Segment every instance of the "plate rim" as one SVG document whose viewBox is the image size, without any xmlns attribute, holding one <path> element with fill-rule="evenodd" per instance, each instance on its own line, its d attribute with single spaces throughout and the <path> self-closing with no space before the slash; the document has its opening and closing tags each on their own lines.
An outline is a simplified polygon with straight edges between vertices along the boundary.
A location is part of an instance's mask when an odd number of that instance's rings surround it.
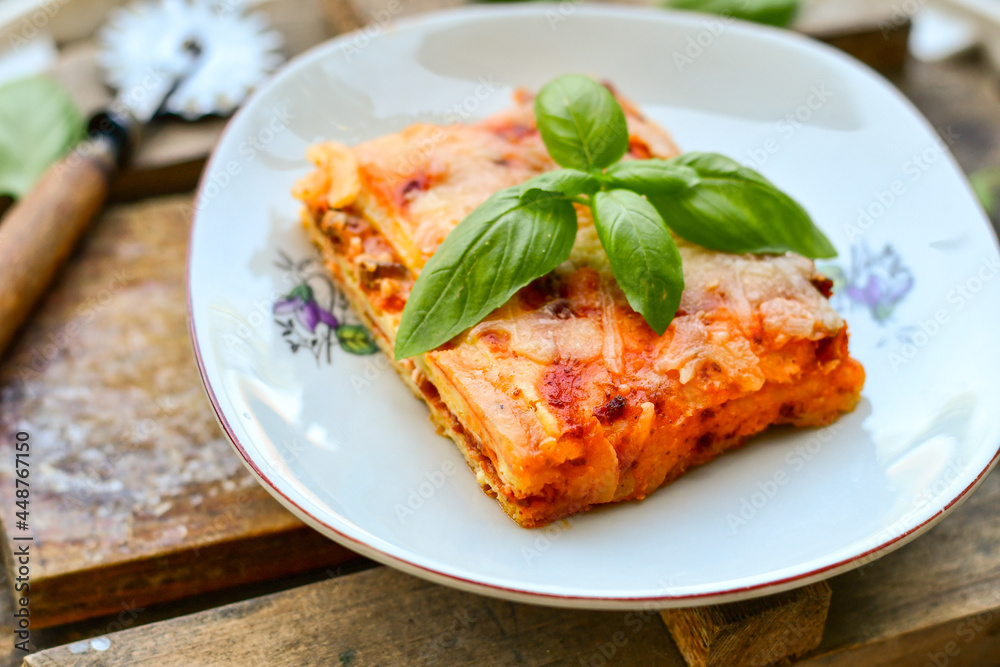
<svg viewBox="0 0 1000 667">
<path fill-rule="evenodd" d="M 186 303 L 189 335 L 202 384 L 217 421 L 244 465 L 271 496 L 298 518 L 325 536 L 360 555 L 418 577 L 466 591 L 519 602 L 557 607 L 602 610 L 660 609 L 726 603 L 785 591 L 823 580 L 865 565 L 903 546 L 934 526 L 964 502 L 1000 461 L 1000 443 L 989 461 L 972 482 L 939 510 L 908 530 L 857 555 L 797 574 L 766 582 L 705 593 L 625 596 L 574 595 L 515 588 L 472 579 L 421 564 L 382 550 L 347 534 L 315 517 L 288 496 L 260 468 L 237 437 L 226 416 L 211 384 L 199 344 L 194 314 L 192 273 L 194 240 L 199 211 L 195 205 L 188 240 L 186 267 Z M 933 126 L 913 102 L 874 69 L 827 44 L 795 32 L 739 20 L 733 20 L 739 29 L 823 53 L 859 74 L 875 79 L 915 116 L 928 131 L 935 132 Z M 218 157 L 216 150 L 232 131 L 234 120 L 269 90 L 272 81 L 286 72 L 318 59 L 363 31 L 364 26 L 324 41 L 289 59 L 267 83 L 253 92 L 225 126 L 204 168 L 195 193 L 195 203 L 199 200 Z M 456 15 L 541 16 L 546 8 L 561 7 L 563 2 L 542 2 L 518 7 L 471 5 L 426 12 L 398 19 L 386 30 L 388 34 L 446 20 Z M 654 18 L 670 16 L 683 22 L 707 20 L 712 17 L 688 11 L 595 3 L 574 7 L 574 13 Z M 950 150 L 946 149 L 944 154 L 959 174 L 964 174 Z M 986 225 L 996 248 L 999 244 L 993 225 Z M 963 182 L 971 197 L 971 189 L 966 178 Z"/>
</svg>

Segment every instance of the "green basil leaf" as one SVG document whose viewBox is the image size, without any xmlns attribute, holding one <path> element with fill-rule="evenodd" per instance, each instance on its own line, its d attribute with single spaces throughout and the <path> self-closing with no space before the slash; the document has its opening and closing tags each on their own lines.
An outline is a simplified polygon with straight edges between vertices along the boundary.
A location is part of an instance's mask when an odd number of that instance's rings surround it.
<svg viewBox="0 0 1000 667">
<path fill-rule="evenodd" d="M 48 166 L 67 152 L 83 137 L 83 119 L 67 92 L 55 81 L 40 76 L 15 80 L 0 87 L 0 193 L 19 197 L 27 193 Z"/>
<path fill-rule="evenodd" d="M 582 170 L 602 169 L 618 161 L 628 149 L 628 130 L 623 110 L 608 89 L 590 77 L 579 75 L 565 75 L 544 85 L 535 100 L 534 110 L 538 129 L 552 159 L 560 166 Z"/>
<path fill-rule="evenodd" d="M 615 164 L 603 174 L 602 180 L 612 188 L 627 189 L 645 195 L 658 195 L 675 193 L 694 186 L 700 181 L 697 172 L 691 167 L 660 159 L 626 161 Z"/>
<path fill-rule="evenodd" d="M 674 317 L 679 306 L 684 283 L 680 253 L 668 229 L 653 207 L 642 196 L 627 190 L 612 190 L 595 193 L 593 200 L 594 218 L 599 238 L 609 258 L 613 273 L 633 309 L 640 313 L 658 335 L 662 335 Z"/>
<path fill-rule="evenodd" d="M 599 188 L 600 183 L 595 175 L 574 169 L 560 169 L 544 173 L 530 179 L 519 186 L 522 192 L 522 198 L 535 190 L 550 193 L 560 193 L 572 197 L 582 194 L 591 194 Z"/>
<path fill-rule="evenodd" d="M 802 207 L 757 172 L 721 155 L 708 153 L 688 153 L 669 161 L 675 164 L 690 167 L 699 175 L 699 182 L 691 188 L 671 194 L 648 196 L 649 200 L 669 227 L 683 239 L 709 249 L 733 253 L 775 253 L 794 252 L 814 259 L 836 257 L 836 250 L 824 234 L 815 225 Z"/>
<path fill-rule="evenodd" d="M 783 27 L 789 24 L 797 14 L 800 4 L 799 0 L 667 0 L 664 6 L 672 8 L 689 10 L 735 18 L 779 27 Z"/>
<path fill-rule="evenodd" d="M 574 243 L 577 226 L 576 211 L 567 197 L 536 191 L 530 194 L 523 193 L 516 186 L 494 194 L 453 229 L 427 263 L 415 283 L 403 312 L 395 344 L 395 357 L 401 359 L 434 349 L 482 319 L 509 299 L 517 290 L 552 270 L 568 257 Z"/>
</svg>

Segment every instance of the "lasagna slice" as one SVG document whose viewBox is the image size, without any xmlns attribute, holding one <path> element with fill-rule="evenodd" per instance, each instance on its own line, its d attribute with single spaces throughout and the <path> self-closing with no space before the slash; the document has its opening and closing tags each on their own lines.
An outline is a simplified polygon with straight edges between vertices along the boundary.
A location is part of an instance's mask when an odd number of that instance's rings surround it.
<svg viewBox="0 0 1000 667">
<path fill-rule="evenodd" d="M 762 256 L 722 254 L 679 241 L 686 285 L 678 312 L 666 332 L 659 337 L 629 305 L 615 281 L 587 210 L 580 206 L 578 236 L 570 258 L 549 275 L 532 282 L 484 320 L 437 349 L 393 364 L 404 380 L 428 405 L 435 426 L 456 442 L 481 485 L 521 527 L 537 527 L 604 503 L 642 498 L 695 466 L 709 461 L 771 425 L 824 426 L 856 406 L 865 375 L 861 365 L 849 356 L 847 326 L 827 301 L 831 284 L 808 259 L 793 254 Z M 349 148 L 332 142 L 311 147 L 308 156 L 317 167 L 297 184 L 293 194 L 304 202 L 303 221 L 329 268 L 390 359 L 402 311 L 415 278 L 448 232 L 492 193 L 554 168 L 534 124 L 531 94 L 519 90 L 512 108 L 476 124 L 440 126 L 423 124 Z M 678 152 L 668 135 L 618 95 L 627 117 L 630 138 L 627 158 L 672 157 Z"/>
</svg>

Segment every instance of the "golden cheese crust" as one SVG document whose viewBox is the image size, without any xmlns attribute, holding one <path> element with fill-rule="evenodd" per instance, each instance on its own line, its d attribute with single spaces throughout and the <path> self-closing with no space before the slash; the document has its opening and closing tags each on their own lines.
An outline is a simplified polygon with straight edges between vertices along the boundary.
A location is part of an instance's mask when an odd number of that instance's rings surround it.
<svg viewBox="0 0 1000 667">
<path fill-rule="evenodd" d="M 482 486 L 523 527 L 539 526 L 603 503 L 642 498 L 695 465 L 707 462 L 772 424 L 823 425 L 855 407 L 865 377 L 861 365 L 847 354 L 847 326 L 827 302 L 830 283 L 803 257 L 730 255 L 680 242 L 686 286 L 677 315 L 663 336 L 657 336 L 619 290 L 585 209 L 579 208 L 579 233 L 570 259 L 552 273 L 527 286 L 486 319 L 438 349 L 396 364 L 402 376 L 430 407 L 433 421 L 458 444 Z M 391 359 L 396 329 L 411 286 L 423 265 L 450 230 L 493 192 L 554 168 L 535 129 L 527 92 L 518 92 L 512 109 L 474 125 L 419 126 L 351 148 L 327 143 L 310 149 L 317 168 L 297 185 L 295 193 L 306 205 L 302 216 L 327 264 Z M 667 134 L 619 96 L 630 126 L 630 158 L 670 157 L 678 152 Z"/>
</svg>

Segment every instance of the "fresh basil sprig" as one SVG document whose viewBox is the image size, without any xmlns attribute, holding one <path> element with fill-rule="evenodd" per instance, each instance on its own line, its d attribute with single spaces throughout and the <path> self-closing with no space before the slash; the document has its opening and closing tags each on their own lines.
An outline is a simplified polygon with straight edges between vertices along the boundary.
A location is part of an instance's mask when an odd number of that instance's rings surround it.
<svg viewBox="0 0 1000 667">
<path fill-rule="evenodd" d="M 568 74 L 545 85 L 534 101 L 537 126 L 551 158 L 562 167 L 496 193 L 472 212 L 445 239 L 418 276 L 403 312 L 394 347 L 397 360 L 434 349 L 478 322 L 529 283 L 551 271 L 568 258 L 577 234 L 577 218 L 573 203 L 589 207 L 613 274 L 632 308 L 641 314 L 656 333 L 662 335 L 677 311 L 684 286 L 681 256 L 671 234 L 713 250 L 736 253 L 798 253 L 814 259 L 833 257 L 837 252 L 800 205 L 756 172 L 716 153 L 689 153 L 669 160 L 655 159 L 618 162 L 628 149 L 628 132 L 623 111 L 608 89 L 589 77 Z"/>
</svg>

